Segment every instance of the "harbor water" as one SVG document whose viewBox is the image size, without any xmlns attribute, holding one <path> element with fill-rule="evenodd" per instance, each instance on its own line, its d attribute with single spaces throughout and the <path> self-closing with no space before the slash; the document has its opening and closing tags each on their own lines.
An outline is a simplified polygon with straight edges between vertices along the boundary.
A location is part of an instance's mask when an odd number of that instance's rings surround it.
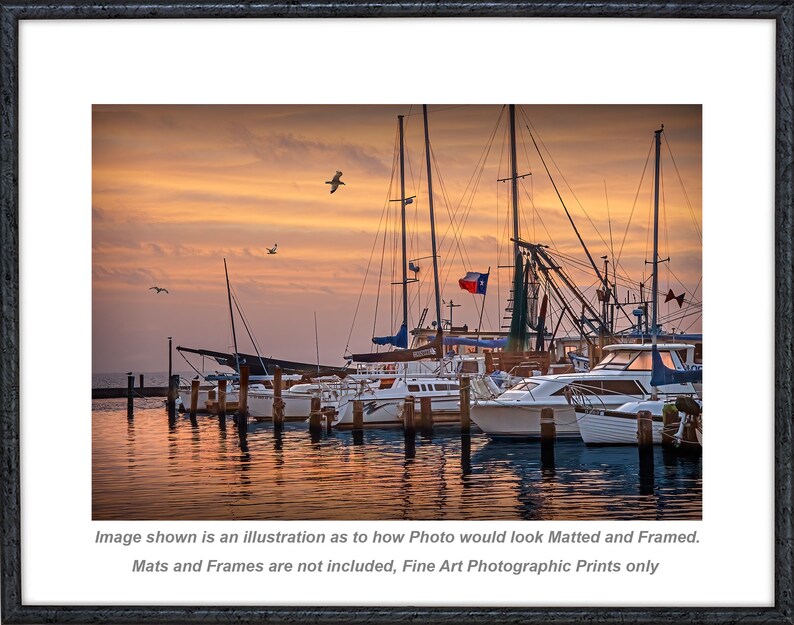
<svg viewBox="0 0 794 625">
<path fill-rule="evenodd" d="M 552 459 L 541 454 L 540 442 L 521 440 L 493 441 L 474 426 L 470 436 L 462 436 L 458 425 L 438 425 L 431 431 L 406 439 L 401 428 L 365 430 L 361 439 L 348 430 L 311 435 L 305 422 L 287 423 L 279 434 L 270 423 L 250 422 L 244 452 L 230 414 L 222 426 L 217 416 L 198 415 L 195 423 L 182 414 L 170 425 L 162 398 L 135 398 L 133 418 L 127 418 L 127 399 L 93 400 L 92 423 L 93 520 L 663 520 L 702 519 L 702 459 L 677 456 L 655 446 L 652 463 L 641 464 L 636 446 L 587 448 L 580 440 L 557 440 Z"/>
</svg>

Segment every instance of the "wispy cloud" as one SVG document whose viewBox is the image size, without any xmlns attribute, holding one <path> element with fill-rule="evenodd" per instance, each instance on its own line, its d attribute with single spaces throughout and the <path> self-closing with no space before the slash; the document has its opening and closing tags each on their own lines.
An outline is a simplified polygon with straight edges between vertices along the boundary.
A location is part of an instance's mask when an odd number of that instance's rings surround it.
<svg viewBox="0 0 794 625">
<path fill-rule="evenodd" d="M 309 164 L 316 166 L 320 163 L 327 163 L 328 175 L 332 176 L 337 167 L 354 167 L 367 173 L 379 175 L 387 174 L 390 168 L 384 160 L 383 152 L 364 145 L 358 145 L 343 141 L 334 143 L 312 139 L 290 133 L 273 132 L 263 135 L 257 135 L 240 122 L 235 122 L 230 125 L 230 133 L 232 138 L 247 149 L 249 153 L 267 164 L 277 163 L 281 166 L 305 166 Z"/>
</svg>

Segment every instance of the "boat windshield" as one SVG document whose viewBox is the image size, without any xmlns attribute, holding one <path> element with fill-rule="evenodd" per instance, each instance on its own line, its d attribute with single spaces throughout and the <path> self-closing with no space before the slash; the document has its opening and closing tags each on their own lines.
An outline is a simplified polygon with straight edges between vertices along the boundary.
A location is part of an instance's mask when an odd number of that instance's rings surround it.
<svg viewBox="0 0 794 625">
<path fill-rule="evenodd" d="M 528 381 L 524 381 L 509 390 L 518 391 L 529 391 L 535 388 L 539 385 L 537 382 Z"/>
<path fill-rule="evenodd" d="M 652 367 L 652 357 L 650 351 L 627 350 L 617 350 L 606 355 L 602 361 L 592 370 L 620 370 L 643 371 L 651 371 Z M 663 363 L 668 368 L 675 369 L 676 366 L 672 358 L 671 352 L 659 350 L 659 353 Z"/>
<path fill-rule="evenodd" d="M 623 370 L 639 355 L 640 351 L 630 350 L 617 350 L 608 353 L 592 370 Z"/>
<path fill-rule="evenodd" d="M 652 369 L 652 357 L 651 352 L 645 352 L 639 353 L 639 356 L 626 368 L 630 370 L 651 371 Z M 665 366 L 672 369 L 676 368 L 671 355 L 670 351 L 659 351 L 662 362 Z"/>
</svg>

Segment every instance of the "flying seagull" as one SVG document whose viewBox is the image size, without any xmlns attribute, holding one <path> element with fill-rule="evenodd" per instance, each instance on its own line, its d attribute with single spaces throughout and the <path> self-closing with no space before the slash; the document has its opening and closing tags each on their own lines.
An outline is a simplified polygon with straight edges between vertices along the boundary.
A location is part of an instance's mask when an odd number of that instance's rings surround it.
<svg viewBox="0 0 794 625">
<path fill-rule="evenodd" d="M 334 193 L 340 185 L 345 185 L 345 183 L 340 180 L 340 178 L 344 172 L 337 170 L 334 176 L 331 181 L 326 181 L 325 184 L 330 184 L 331 188 L 330 193 Z"/>
<path fill-rule="evenodd" d="M 169 293 L 169 291 L 167 289 L 156 286 L 152 286 L 149 290 L 156 290 L 157 295 L 158 294 L 161 292 Z"/>
<path fill-rule="evenodd" d="M 276 249 L 277 251 L 278 244 L 273 244 L 275 245 L 271 248 L 266 248 L 268 254 L 275 254 L 277 253 Z"/>
</svg>

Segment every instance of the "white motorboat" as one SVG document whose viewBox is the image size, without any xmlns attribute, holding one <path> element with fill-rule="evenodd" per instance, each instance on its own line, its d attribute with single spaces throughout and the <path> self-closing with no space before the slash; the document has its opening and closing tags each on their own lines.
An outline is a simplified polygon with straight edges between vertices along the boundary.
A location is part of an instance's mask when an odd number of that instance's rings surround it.
<svg viewBox="0 0 794 625">
<path fill-rule="evenodd" d="M 591 411 L 615 409 L 629 402 L 649 399 L 652 392 L 651 379 L 652 345 L 632 344 L 615 344 L 604 347 L 605 357 L 589 372 L 529 377 L 497 397 L 489 400 L 475 400 L 471 409 L 471 418 L 483 431 L 492 436 L 514 436 L 531 437 L 540 436 L 540 410 L 545 407 L 553 408 L 557 437 L 579 436 L 580 430 L 575 406 L 587 408 Z M 679 371 L 687 371 L 694 356 L 694 346 L 680 343 L 656 345 L 662 361 L 668 368 Z M 677 383 L 658 387 L 659 397 L 663 399 L 668 396 L 695 395 L 695 389 L 691 383 Z"/>
<path fill-rule="evenodd" d="M 217 412 L 218 388 L 217 382 L 224 378 L 227 382 L 226 399 L 227 405 L 236 407 L 239 397 L 239 376 L 233 374 L 229 375 L 210 375 L 205 378 L 212 384 L 200 386 L 198 396 L 197 407 L 199 411 L 212 413 Z M 250 402 L 253 396 L 272 392 L 274 376 L 270 375 L 250 376 L 248 389 L 249 413 L 251 413 Z M 180 386 L 177 404 L 180 410 L 189 410 L 192 390 L 191 384 Z M 302 376 L 293 374 L 282 376 L 282 384 L 288 386 L 300 380 Z"/>
<path fill-rule="evenodd" d="M 628 402 L 614 409 L 577 407 L 577 414 L 580 432 L 584 442 L 589 445 L 637 444 L 638 440 L 637 435 L 638 428 L 637 421 L 637 414 L 641 411 L 647 411 L 651 413 L 652 419 L 652 437 L 654 445 L 662 443 L 663 419 L 663 410 L 667 402 L 659 400 L 644 400 Z"/>
<path fill-rule="evenodd" d="M 356 393 L 346 396 L 340 403 L 333 425 L 340 428 L 353 427 L 353 401 L 360 399 L 363 403 L 363 422 L 365 426 L 397 426 L 403 424 L 403 410 L 406 397 L 412 396 L 417 400 L 426 397 L 430 397 L 434 423 L 459 419 L 460 386 L 458 380 L 453 377 L 425 376 L 406 376 L 394 378 L 392 385 L 385 388 L 375 388 L 363 384 Z M 416 410 L 417 418 L 420 410 Z"/>
<path fill-rule="evenodd" d="M 667 436 L 671 444 L 678 446 L 689 444 L 702 445 L 702 419 L 700 415 L 680 414 L 671 397 L 665 401 L 659 400 L 636 401 L 624 404 L 613 410 L 576 408 L 580 432 L 584 442 L 589 445 L 613 445 L 620 444 L 637 445 L 637 414 L 641 411 L 649 411 L 652 417 L 652 438 L 654 444 L 661 444 Z M 665 428 L 664 421 L 665 407 L 673 413 L 671 426 Z M 694 427 L 695 439 L 689 441 L 686 435 L 686 427 L 691 422 Z M 702 407 L 702 402 L 693 400 L 699 411 Z"/>
<path fill-rule="evenodd" d="M 313 398 L 319 397 L 321 410 L 330 408 L 336 410 L 342 397 L 354 392 L 354 388 L 349 381 L 333 376 L 314 379 L 309 382 L 298 383 L 282 390 L 281 397 L 284 408 L 283 416 L 285 420 L 304 420 L 310 415 Z M 248 397 L 248 412 L 257 421 L 272 421 L 275 396 L 273 387 L 251 391 Z"/>
</svg>

